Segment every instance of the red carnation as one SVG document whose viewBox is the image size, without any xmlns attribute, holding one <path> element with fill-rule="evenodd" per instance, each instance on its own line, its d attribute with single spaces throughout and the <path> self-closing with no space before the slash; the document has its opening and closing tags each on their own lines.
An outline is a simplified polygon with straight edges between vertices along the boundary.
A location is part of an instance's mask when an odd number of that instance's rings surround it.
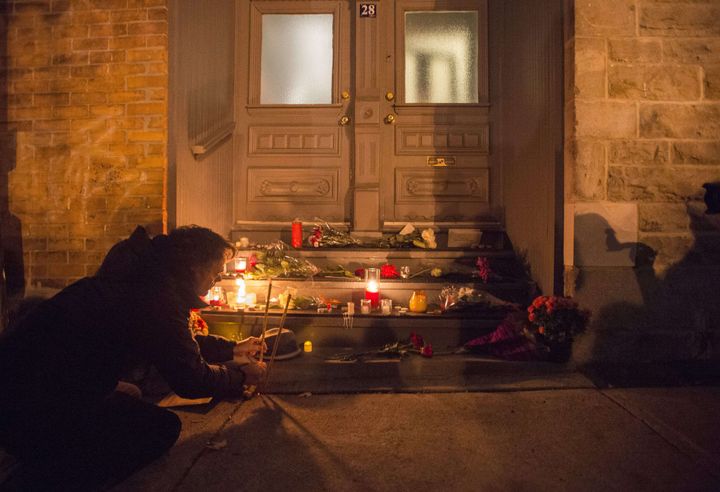
<svg viewBox="0 0 720 492">
<path fill-rule="evenodd" d="M 488 283 L 493 273 L 488 258 L 484 257 L 478 257 L 476 261 L 477 273 L 484 283 Z"/>
<path fill-rule="evenodd" d="M 424 344 L 424 340 L 422 336 L 413 332 L 410 335 L 410 340 L 414 348 L 418 350 L 422 348 Z"/>
<path fill-rule="evenodd" d="M 433 356 L 433 351 L 431 343 L 423 346 L 420 350 L 420 355 L 428 358 Z"/>
<path fill-rule="evenodd" d="M 380 267 L 380 272 L 381 278 L 389 279 L 390 278 L 396 278 L 400 276 L 395 266 L 391 264 L 385 264 Z"/>
</svg>

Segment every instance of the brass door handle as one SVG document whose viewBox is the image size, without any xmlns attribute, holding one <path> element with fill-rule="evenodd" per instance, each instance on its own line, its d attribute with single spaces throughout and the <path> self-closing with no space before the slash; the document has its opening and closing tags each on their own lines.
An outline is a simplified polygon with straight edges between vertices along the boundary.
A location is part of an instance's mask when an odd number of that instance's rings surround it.
<svg viewBox="0 0 720 492">
<path fill-rule="evenodd" d="M 340 118 L 339 123 L 340 126 L 345 126 L 349 124 L 351 120 L 351 119 L 349 116 L 345 115 Z"/>
<path fill-rule="evenodd" d="M 392 124 L 395 122 L 396 118 L 397 117 L 393 114 L 389 114 L 385 116 L 384 121 L 387 124 Z"/>
</svg>

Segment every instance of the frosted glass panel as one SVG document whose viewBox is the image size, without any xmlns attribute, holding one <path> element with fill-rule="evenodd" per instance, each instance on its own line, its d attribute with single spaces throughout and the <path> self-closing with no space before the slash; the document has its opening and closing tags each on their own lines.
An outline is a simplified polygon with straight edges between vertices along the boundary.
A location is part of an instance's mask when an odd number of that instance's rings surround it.
<svg viewBox="0 0 720 492">
<path fill-rule="evenodd" d="M 261 75 L 261 94 L 260 99 L 262 104 L 330 104 L 332 96 L 333 40 L 333 14 L 263 14 L 262 20 Z"/>
<path fill-rule="evenodd" d="M 421 12 L 405 12 L 405 103 L 478 103 L 478 62 L 477 58 L 478 32 L 478 17 L 476 11 L 423 11 Z"/>
</svg>

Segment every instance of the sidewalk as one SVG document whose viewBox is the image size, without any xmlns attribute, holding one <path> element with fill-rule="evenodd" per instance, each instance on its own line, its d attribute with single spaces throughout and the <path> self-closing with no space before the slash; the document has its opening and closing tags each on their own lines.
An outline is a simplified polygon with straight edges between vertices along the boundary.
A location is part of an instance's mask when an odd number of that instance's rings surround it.
<svg viewBox="0 0 720 492">
<path fill-rule="evenodd" d="M 599 389 L 583 376 L 567 368 L 563 376 L 556 366 L 534 367 L 525 374 L 516 367 L 501 362 L 495 374 L 487 363 L 484 377 L 475 366 L 475 375 L 465 379 L 476 386 L 473 392 L 448 387 L 438 378 L 437 367 L 404 361 L 394 370 L 381 369 L 377 381 L 425 382 L 423 388 L 405 387 L 409 392 L 324 394 L 315 393 L 262 395 L 246 402 L 219 402 L 176 410 L 185 424 L 180 440 L 168 455 L 114 489 L 120 491 L 332 490 L 337 491 L 443 490 L 612 491 L 718 491 L 720 486 L 720 386 L 653 388 Z M 277 388 L 290 383 L 289 374 L 275 373 Z M 291 390 L 310 389 L 310 380 L 304 375 Z M 368 383 L 349 378 L 341 383 L 348 388 Z M 390 384 L 384 391 L 405 391 Z M 327 379 L 315 389 L 329 388 Z M 397 374 L 415 375 L 398 379 Z"/>
<path fill-rule="evenodd" d="M 316 491 L 321 490 L 344 491 L 448 490 L 471 491 L 720 491 L 720 385 L 619 388 L 598 386 L 569 366 L 538 363 L 509 363 L 491 359 L 423 358 L 333 366 L 306 357 L 276 365 L 269 389 L 276 394 L 265 394 L 248 401 L 222 401 L 174 409 L 184 422 L 182 436 L 170 453 L 114 488 L 114 492 L 149 491 Z"/>
</svg>

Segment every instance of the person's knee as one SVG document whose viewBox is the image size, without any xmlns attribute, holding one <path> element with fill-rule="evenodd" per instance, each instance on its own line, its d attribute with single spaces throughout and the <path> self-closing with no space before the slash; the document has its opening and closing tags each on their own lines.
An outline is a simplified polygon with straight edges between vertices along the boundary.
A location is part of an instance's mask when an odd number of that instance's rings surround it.
<svg viewBox="0 0 720 492">
<path fill-rule="evenodd" d="M 164 445 L 166 450 L 172 447 L 178 439 L 181 431 L 182 425 L 180 418 L 175 413 L 165 410 L 163 410 L 158 428 L 160 432 L 160 437 Z"/>
</svg>

